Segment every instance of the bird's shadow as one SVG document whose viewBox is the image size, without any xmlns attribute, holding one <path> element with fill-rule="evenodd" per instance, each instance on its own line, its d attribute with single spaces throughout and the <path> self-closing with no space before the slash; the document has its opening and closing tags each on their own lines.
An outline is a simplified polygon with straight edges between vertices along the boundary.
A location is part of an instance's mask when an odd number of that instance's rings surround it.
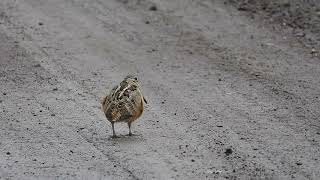
<svg viewBox="0 0 320 180">
<path fill-rule="evenodd" d="M 134 134 L 130 136 L 128 135 L 117 135 L 117 137 L 110 136 L 106 139 L 109 141 L 123 143 L 129 143 L 140 142 L 145 141 L 145 138 L 140 134 Z"/>
</svg>

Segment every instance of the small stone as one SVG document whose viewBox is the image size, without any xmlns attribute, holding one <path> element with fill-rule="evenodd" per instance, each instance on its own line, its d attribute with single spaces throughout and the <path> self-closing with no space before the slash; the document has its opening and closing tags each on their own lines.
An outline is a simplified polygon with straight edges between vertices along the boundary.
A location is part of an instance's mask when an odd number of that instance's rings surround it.
<svg viewBox="0 0 320 180">
<path fill-rule="evenodd" d="M 5 154 L 9 155 L 12 153 L 8 152 Z"/>
<path fill-rule="evenodd" d="M 150 24 L 150 21 L 146 21 L 145 24 Z"/>
<path fill-rule="evenodd" d="M 195 162 L 195 160 L 193 159 L 191 159 L 191 162 Z"/>
<path fill-rule="evenodd" d="M 219 77 L 218 81 L 222 81 L 221 77 L 220 79 Z"/>
<path fill-rule="evenodd" d="M 38 25 L 41 26 L 44 24 L 41 22 L 39 22 Z"/>
<path fill-rule="evenodd" d="M 55 114 L 51 114 L 51 116 L 55 116 Z"/>
<path fill-rule="evenodd" d="M 6 95 L 6 93 L 3 93 L 3 95 Z"/>
<path fill-rule="evenodd" d="M 303 32 L 302 32 L 295 33 L 295 36 L 298 37 L 304 37 L 305 35 L 305 33 Z"/>
<path fill-rule="evenodd" d="M 228 156 L 233 153 L 232 149 L 228 148 L 227 150 L 226 148 L 225 154 Z"/>
<path fill-rule="evenodd" d="M 51 90 L 56 91 L 58 90 L 58 88 L 54 88 Z"/>
<path fill-rule="evenodd" d="M 283 6 L 286 7 L 290 7 L 290 2 L 287 2 L 283 3 Z"/>
<path fill-rule="evenodd" d="M 303 164 L 300 162 L 295 163 L 299 166 Z"/>
<path fill-rule="evenodd" d="M 41 65 L 40 64 L 37 64 L 33 65 L 33 67 L 41 67 Z"/>
<path fill-rule="evenodd" d="M 154 5 L 150 7 L 149 10 L 152 11 L 157 11 L 157 7 Z"/>
<path fill-rule="evenodd" d="M 247 11 L 248 9 L 246 6 L 242 5 L 241 4 L 238 8 L 239 11 Z"/>
<path fill-rule="evenodd" d="M 318 52 L 314 49 L 316 48 L 312 48 L 311 50 L 311 54 L 317 53 Z"/>
</svg>

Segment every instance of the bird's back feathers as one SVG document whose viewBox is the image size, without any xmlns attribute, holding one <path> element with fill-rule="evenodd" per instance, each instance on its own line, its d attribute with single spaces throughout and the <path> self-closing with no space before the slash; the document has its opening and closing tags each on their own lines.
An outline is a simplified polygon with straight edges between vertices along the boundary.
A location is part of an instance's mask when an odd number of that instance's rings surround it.
<svg viewBox="0 0 320 180">
<path fill-rule="evenodd" d="M 123 121 L 127 122 L 131 122 L 135 120 L 140 117 L 143 111 L 143 101 L 145 101 L 140 88 L 138 82 L 135 78 L 127 77 L 119 84 L 121 85 L 116 86 L 110 91 L 109 95 L 105 97 L 102 101 L 102 108 L 108 120 L 112 122 L 119 122 Z"/>
</svg>

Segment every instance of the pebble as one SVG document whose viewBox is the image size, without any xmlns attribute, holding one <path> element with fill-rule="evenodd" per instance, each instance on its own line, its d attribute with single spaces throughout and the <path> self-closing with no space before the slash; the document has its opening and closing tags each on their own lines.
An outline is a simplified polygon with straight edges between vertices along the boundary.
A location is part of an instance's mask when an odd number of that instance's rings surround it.
<svg viewBox="0 0 320 180">
<path fill-rule="evenodd" d="M 227 150 L 226 148 L 225 154 L 228 156 L 233 153 L 232 149 L 228 148 Z"/>
<path fill-rule="evenodd" d="M 157 7 L 154 5 L 150 7 L 149 10 L 152 11 L 157 11 Z"/>
<path fill-rule="evenodd" d="M 305 33 L 303 32 L 299 32 L 294 35 L 297 37 L 304 37 L 305 35 Z"/>
</svg>

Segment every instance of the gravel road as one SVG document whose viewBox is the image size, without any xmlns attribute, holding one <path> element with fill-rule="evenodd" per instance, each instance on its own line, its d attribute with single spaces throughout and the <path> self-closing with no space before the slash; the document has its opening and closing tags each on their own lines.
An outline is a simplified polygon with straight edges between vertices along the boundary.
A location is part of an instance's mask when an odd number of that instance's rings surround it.
<svg viewBox="0 0 320 180">
<path fill-rule="evenodd" d="M 30 0 L 0 0 L 0 9 L 0 179 L 196 179 L 320 179 L 320 66 L 319 49 L 306 46 L 300 40 L 283 30 L 282 25 L 272 24 L 250 18 L 233 6 L 217 0 Z M 143 115 L 133 126 L 134 137 L 125 136 L 128 132 L 127 124 L 116 124 L 115 128 L 121 138 L 113 139 L 111 126 L 100 109 L 100 99 L 129 73 L 138 77 L 148 102 Z"/>
</svg>

